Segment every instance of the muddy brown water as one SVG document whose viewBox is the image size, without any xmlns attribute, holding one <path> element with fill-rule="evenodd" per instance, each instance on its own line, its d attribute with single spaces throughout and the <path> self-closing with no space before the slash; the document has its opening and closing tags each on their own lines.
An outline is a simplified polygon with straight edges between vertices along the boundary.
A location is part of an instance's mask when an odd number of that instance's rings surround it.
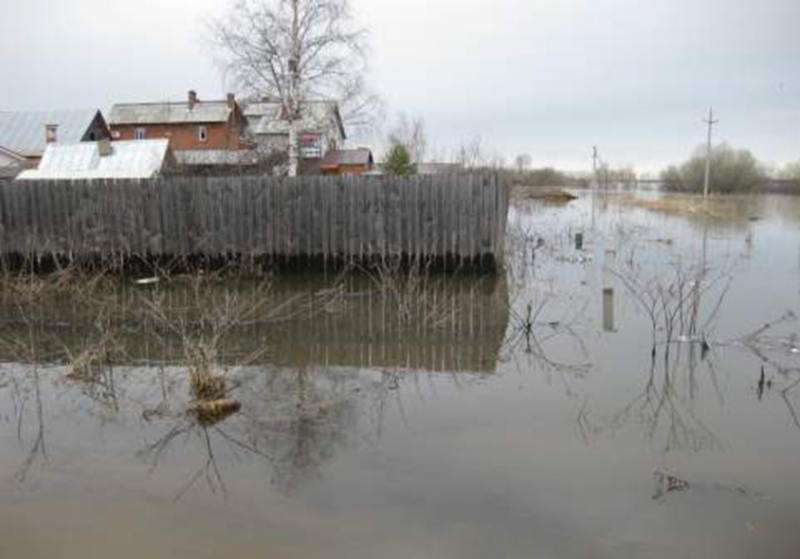
<svg viewBox="0 0 800 559">
<path fill-rule="evenodd" d="M 649 557 L 800 557 L 800 277 L 800 198 L 773 196 L 708 202 L 717 209 L 710 218 L 689 197 L 686 212 L 661 213 L 637 206 L 618 195 L 582 195 L 567 207 L 516 202 L 509 219 L 509 252 L 505 277 L 487 281 L 467 277 L 380 292 L 367 281 L 276 280 L 268 305 L 222 335 L 216 362 L 241 410 L 216 424 L 200 424 L 186 413 L 190 398 L 181 337 L 137 315 L 142 291 L 128 284 L 115 293 L 126 313 L 111 317 L 124 348 L 80 378 L 70 374 L 77 355 L 100 340 L 103 323 L 75 299 L 27 308 L 4 298 L 0 349 L 0 557 L 349 557 Z M 177 316 L 192 317 L 192 304 L 215 310 L 229 288 L 199 296 L 161 285 L 160 289 Z M 660 317 L 652 360 L 653 330 L 646 301 L 673 315 L 671 337 Z M 575 234 L 583 233 L 583 250 L 575 250 Z M 202 325 L 189 334 L 210 337 Z M 227 306 L 248 305 L 244 295 Z"/>
</svg>

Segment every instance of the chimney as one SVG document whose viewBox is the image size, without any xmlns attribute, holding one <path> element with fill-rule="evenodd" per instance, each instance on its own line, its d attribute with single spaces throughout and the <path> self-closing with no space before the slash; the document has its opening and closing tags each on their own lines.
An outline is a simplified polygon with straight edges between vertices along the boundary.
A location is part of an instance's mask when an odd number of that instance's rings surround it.
<svg viewBox="0 0 800 559">
<path fill-rule="evenodd" d="M 112 148 L 111 143 L 109 139 L 101 139 L 98 143 L 98 153 L 100 157 L 104 157 L 112 155 Z"/>
<path fill-rule="evenodd" d="M 196 91 L 192 90 L 191 89 L 188 93 L 188 106 L 189 110 L 193 110 L 194 106 L 197 104 L 198 100 Z"/>
<path fill-rule="evenodd" d="M 46 124 L 46 143 L 57 143 L 57 134 L 58 124 Z"/>
<path fill-rule="evenodd" d="M 228 93 L 227 96 L 227 104 L 228 106 L 232 111 L 235 107 L 236 103 L 235 94 L 233 93 Z"/>
</svg>

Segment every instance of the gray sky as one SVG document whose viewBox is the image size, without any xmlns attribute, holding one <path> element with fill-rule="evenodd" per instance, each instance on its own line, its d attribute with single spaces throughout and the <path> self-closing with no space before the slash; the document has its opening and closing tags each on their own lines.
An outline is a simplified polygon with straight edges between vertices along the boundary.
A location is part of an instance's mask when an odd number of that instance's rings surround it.
<svg viewBox="0 0 800 559">
<path fill-rule="evenodd" d="M 631 164 L 644 171 L 683 159 L 704 139 L 703 115 L 712 103 L 720 119 L 717 138 L 751 150 L 765 162 L 779 164 L 800 158 L 800 1 L 794 0 L 352 0 L 361 23 L 371 31 L 373 85 L 387 100 L 390 113 L 400 111 L 425 118 L 430 139 L 439 151 L 448 151 L 479 134 L 488 150 L 512 158 L 519 152 L 531 153 L 535 163 L 577 169 L 589 167 L 592 144 L 613 165 Z M 182 99 L 191 87 L 202 97 L 220 97 L 226 88 L 204 42 L 204 20 L 223 11 L 233 0 L 4 0 L 0 13 L 0 109 L 99 107 L 106 110 L 115 102 Z"/>
</svg>

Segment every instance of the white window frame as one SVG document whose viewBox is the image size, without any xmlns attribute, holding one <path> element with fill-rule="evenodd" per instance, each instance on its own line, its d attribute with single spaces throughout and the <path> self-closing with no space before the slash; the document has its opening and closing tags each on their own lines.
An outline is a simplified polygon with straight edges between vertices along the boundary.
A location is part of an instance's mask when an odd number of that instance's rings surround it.
<svg viewBox="0 0 800 559">
<path fill-rule="evenodd" d="M 136 127 L 134 130 L 133 136 L 134 140 L 142 140 L 146 139 L 146 128 L 144 127 Z"/>
<path fill-rule="evenodd" d="M 322 148 L 323 142 L 323 138 L 321 134 L 311 133 L 305 133 L 300 135 L 299 144 L 299 153 L 301 159 L 321 159 L 324 155 Z"/>
<path fill-rule="evenodd" d="M 202 125 L 197 127 L 197 135 L 198 141 L 202 143 L 206 143 L 208 140 L 208 131 L 206 126 Z"/>
</svg>

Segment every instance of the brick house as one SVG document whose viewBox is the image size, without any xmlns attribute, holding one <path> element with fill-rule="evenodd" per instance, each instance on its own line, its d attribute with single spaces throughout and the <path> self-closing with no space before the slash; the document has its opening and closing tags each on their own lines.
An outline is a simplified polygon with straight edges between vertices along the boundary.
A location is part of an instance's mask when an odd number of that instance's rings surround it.
<svg viewBox="0 0 800 559">
<path fill-rule="evenodd" d="M 229 94 L 225 100 L 205 101 L 200 100 L 195 91 L 189 91 L 186 102 L 176 102 L 121 104 L 114 105 L 110 113 L 109 124 L 113 140 L 169 139 L 172 150 L 180 160 L 181 153 L 189 152 L 193 159 L 204 159 L 197 154 L 204 151 L 208 159 L 225 159 L 222 155 L 245 150 L 251 147 L 243 139 L 245 124 L 244 116 L 233 94 Z"/>
</svg>

